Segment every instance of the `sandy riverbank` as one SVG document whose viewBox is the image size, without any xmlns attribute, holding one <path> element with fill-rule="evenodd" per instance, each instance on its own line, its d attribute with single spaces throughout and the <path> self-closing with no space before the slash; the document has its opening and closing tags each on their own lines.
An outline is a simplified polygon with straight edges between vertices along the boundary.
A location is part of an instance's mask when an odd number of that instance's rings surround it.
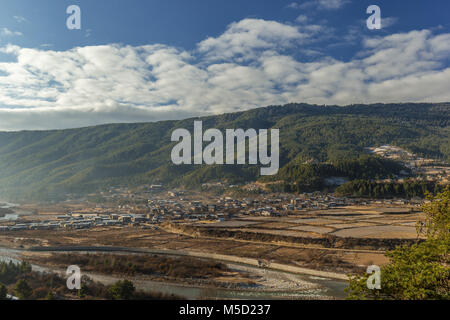
<svg viewBox="0 0 450 320">
<path fill-rule="evenodd" d="M 237 274 L 237 283 L 231 284 L 229 288 L 207 284 L 202 285 L 201 281 L 197 282 L 177 280 L 176 282 L 162 279 L 158 281 L 153 278 L 146 276 L 125 277 L 117 275 L 109 275 L 94 273 L 86 273 L 85 275 L 106 285 L 111 284 L 121 279 L 126 278 L 133 281 L 137 289 L 146 291 L 154 291 L 176 295 L 185 296 L 189 299 L 198 299 L 202 298 L 217 299 L 225 298 L 242 299 L 274 299 L 278 298 L 289 299 L 342 299 L 344 295 L 343 289 L 345 286 L 343 282 L 340 284 L 335 281 L 331 281 L 333 288 L 327 288 L 328 279 L 305 276 L 274 270 L 263 269 L 248 265 L 233 263 L 227 263 L 227 265 L 233 272 Z M 46 252 L 33 252 L 12 250 L 4 249 L 0 254 L 4 256 L 9 254 L 12 257 L 22 259 L 41 257 L 43 258 L 50 253 Z M 35 270 L 39 271 L 56 272 L 64 275 L 65 271 L 60 269 L 43 265 L 35 264 Z M 238 280 L 239 275 L 244 275 L 252 277 L 251 285 L 246 285 Z"/>
</svg>

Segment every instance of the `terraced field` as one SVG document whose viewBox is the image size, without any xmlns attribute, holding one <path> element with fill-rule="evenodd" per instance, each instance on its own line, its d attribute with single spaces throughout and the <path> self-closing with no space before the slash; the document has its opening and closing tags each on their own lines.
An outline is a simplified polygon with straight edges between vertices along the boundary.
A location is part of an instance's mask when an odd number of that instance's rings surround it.
<svg viewBox="0 0 450 320">
<path fill-rule="evenodd" d="M 417 239 L 416 226 L 417 222 L 423 219 L 423 213 L 414 211 L 409 208 L 395 207 L 348 207 L 344 209 L 324 210 L 301 212 L 294 216 L 278 217 L 240 217 L 236 220 L 209 224 L 196 224 L 195 227 L 204 227 L 210 229 L 219 228 L 223 230 L 297 237 L 307 237 L 316 238 L 331 235 L 344 238 L 397 239 Z"/>
</svg>

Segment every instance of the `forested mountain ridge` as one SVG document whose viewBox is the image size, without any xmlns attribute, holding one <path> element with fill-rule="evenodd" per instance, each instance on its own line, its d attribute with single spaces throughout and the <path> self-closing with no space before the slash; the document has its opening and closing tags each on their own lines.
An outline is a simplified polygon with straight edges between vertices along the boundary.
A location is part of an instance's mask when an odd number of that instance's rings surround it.
<svg viewBox="0 0 450 320">
<path fill-rule="evenodd" d="M 164 121 L 152 123 L 114 124 L 75 129 L 44 131 L 0 132 L 0 198 L 11 199 L 32 198 L 37 199 L 74 192 L 83 193 L 112 185 L 133 185 L 159 183 L 175 185 L 180 184 L 191 186 L 210 181 L 246 182 L 258 179 L 259 169 L 253 166 L 175 166 L 171 164 L 170 153 L 175 143 L 170 142 L 171 134 L 176 128 L 186 128 L 192 132 L 194 120 L 202 120 L 204 129 L 211 128 L 225 129 L 240 128 L 269 129 L 280 128 L 280 167 L 314 158 L 319 162 L 357 158 L 364 153 L 365 147 L 387 144 L 396 145 L 423 156 L 450 161 L 450 103 L 432 104 L 406 104 L 355 105 L 343 107 L 335 106 L 319 106 L 304 104 L 290 104 L 283 106 L 272 106 L 243 112 L 175 121 Z"/>
</svg>

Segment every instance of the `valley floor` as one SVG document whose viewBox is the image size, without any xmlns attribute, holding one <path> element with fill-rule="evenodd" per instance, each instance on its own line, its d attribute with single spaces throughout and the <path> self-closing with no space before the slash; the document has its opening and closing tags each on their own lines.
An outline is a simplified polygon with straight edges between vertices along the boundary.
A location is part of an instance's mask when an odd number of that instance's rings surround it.
<svg viewBox="0 0 450 320">
<path fill-rule="evenodd" d="M 173 256 L 186 256 L 217 261 L 226 264 L 233 272 L 227 275 L 219 275 L 201 282 L 190 279 L 170 279 L 162 277 L 136 277 L 132 279 L 139 288 L 160 288 L 170 286 L 178 288 L 166 293 L 179 294 L 183 292 L 192 298 L 211 297 L 223 298 L 232 292 L 235 296 L 252 297 L 251 292 L 265 292 L 272 295 L 277 294 L 282 298 L 343 298 L 346 275 L 362 272 L 370 265 L 382 265 L 388 262 L 384 251 L 402 243 L 417 242 L 416 223 L 423 219 L 423 213 L 403 208 L 392 208 L 368 206 L 355 206 L 329 210 L 311 210 L 281 217 L 241 216 L 223 222 L 163 223 L 154 228 L 145 228 L 134 226 L 121 226 L 97 227 L 86 230 L 29 230 L 0 233 L 0 247 L 17 252 L 20 258 L 31 262 L 43 268 L 58 270 L 57 266 L 46 264 L 46 258 L 51 254 L 64 254 L 62 252 L 132 254 L 167 254 Z M 89 273 L 92 277 L 105 283 L 121 279 L 120 275 Z M 335 290 L 330 296 L 322 292 L 330 282 Z M 51 215 L 38 217 L 45 220 Z M 22 218 L 33 219 L 33 215 Z M 191 290 L 180 289 L 180 285 Z"/>
</svg>

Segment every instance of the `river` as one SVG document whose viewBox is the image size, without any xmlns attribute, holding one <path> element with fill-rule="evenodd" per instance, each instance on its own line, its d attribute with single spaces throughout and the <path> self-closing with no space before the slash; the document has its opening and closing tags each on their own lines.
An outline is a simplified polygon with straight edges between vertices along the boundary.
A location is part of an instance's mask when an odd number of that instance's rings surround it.
<svg viewBox="0 0 450 320">
<path fill-rule="evenodd" d="M 142 279 L 132 279 L 137 289 L 145 291 L 150 291 L 157 292 L 184 297 L 190 300 L 205 299 L 232 299 L 255 300 L 290 299 L 345 299 L 345 294 L 344 290 L 347 285 L 345 281 L 334 280 L 330 279 L 305 275 L 297 275 L 281 271 L 269 270 L 263 272 L 268 275 L 283 278 L 289 278 L 303 282 L 313 284 L 311 289 L 305 288 L 298 290 L 242 290 L 219 288 L 207 288 L 190 285 L 173 283 L 167 283 Z M 4 248 L 0 248 L 0 261 L 9 261 L 20 262 L 23 251 Z M 107 285 L 123 279 L 117 276 L 89 273 L 84 274 L 92 279 Z M 55 270 L 36 265 L 32 265 L 33 270 L 39 272 L 56 272 L 64 276 L 64 270 Z M 234 263 L 230 266 L 236 268 L 254 269 L 255 272 L 261 272 L 261 269 L 251 266 Z"/>
</svg>

